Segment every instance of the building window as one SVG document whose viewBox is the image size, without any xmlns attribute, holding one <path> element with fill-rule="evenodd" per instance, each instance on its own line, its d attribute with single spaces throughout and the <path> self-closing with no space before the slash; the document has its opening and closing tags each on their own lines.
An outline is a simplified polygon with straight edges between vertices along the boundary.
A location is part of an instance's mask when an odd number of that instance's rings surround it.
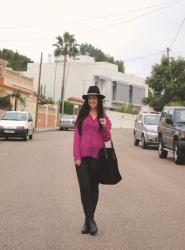
<svg viewBox="0 0 185 250">
<path fill-rule="evenodd" d="M 118 82 L 114 81 L 112 83 L 112 100 L 116 100 L 117 92 L 117 83 Z"/>
</svg>

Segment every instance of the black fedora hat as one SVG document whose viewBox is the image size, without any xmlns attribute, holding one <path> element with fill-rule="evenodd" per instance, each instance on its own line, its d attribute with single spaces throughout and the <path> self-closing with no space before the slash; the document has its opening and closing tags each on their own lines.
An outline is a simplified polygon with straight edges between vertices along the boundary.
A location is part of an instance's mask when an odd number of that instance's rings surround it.
<svg viewBox="0 0 185 250">
<path fill-rule="evenodd" d="M 98 96 L 102 99 L 106 98 L 105 97 L 105 96 L 100 94 L 100 91 L 98 87 L 96 86 L 90 86 L 86 95 L 83 95 L 82 97 L 84 100 L 89 99 L 87 98 L 91 95 L 95 95 Z"/>
</svg>

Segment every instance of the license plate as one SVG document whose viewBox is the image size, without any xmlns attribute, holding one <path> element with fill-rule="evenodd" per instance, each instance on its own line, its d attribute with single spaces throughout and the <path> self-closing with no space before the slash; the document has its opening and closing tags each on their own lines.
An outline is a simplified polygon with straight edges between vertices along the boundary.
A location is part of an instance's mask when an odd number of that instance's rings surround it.
<svg viewBox="0 0 185 250">
<path fill-rule="evenodd" d="M 15 133 L 15 131 L 13 130 L 4 130 L 5 133 Z"/>
</svg>

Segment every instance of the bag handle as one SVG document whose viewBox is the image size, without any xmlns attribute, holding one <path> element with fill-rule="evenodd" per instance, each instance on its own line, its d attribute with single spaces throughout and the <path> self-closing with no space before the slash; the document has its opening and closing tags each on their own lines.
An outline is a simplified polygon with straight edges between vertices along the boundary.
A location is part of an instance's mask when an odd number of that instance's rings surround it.
<svg viewBox="0 0 185 250">
<path fill-rule="evenodd" d="M 114 150 L 114 146 L 112 138 L 110 141 L 111 145 L 111 146 Z"/>
<path fill-rule="evenodd" d="M 110 141 L 111 148 L 115 149 L 114 148 L 114 146 L 112 138 Z M 104 148 L 107 148 L 105 144 L 104 142 Z"/>
<path fill-rule="evenodd" d="M 115 149 L 114 146 L 112 138 L 111 139 L 110 141 L 111 147 L 113 150 L 113 158 L 116 159 Z M 104 145 L 104 150 L 106 158 L 108 159 L 108 155 L 106 149 L 105 142 Z"/>
</svg>

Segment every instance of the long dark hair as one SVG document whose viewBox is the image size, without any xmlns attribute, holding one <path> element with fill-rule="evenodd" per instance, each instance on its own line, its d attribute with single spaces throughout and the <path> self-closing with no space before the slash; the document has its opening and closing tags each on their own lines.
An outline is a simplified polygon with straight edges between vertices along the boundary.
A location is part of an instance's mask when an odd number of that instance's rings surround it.
<svg viewBox="0 0 185 250">
<path fill-rule="evenodd" d="M 80 110 L 77 118 L 75 124 L 76 127 L 78 127 L 79 132 L 80 136 L 82 132 L 82 124 L 84 119 L 88 116 L 90 109 L 90 107 L 88 103 L 88 99 L 86 99 L 83 104 Z M 98 101 L 97 110 L 97 117 L 99 124 L 99 128 L 101 131 L 102 127 L 102 126 L 99 121 L 100 118 L 103 118 L 104 112 L 103 104 L 102 101 L 101 97 L 97 96 Z"/>
</svg>

